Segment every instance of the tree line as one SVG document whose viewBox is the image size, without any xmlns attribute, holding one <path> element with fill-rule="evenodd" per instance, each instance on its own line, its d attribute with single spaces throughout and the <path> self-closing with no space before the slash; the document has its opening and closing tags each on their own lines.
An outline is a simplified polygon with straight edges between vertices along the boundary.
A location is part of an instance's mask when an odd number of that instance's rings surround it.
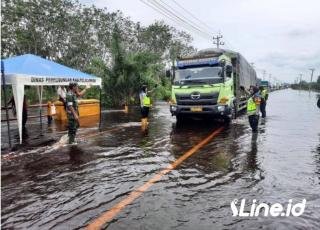
<svg viewBox="0 0 320 230">
<path fill-rule="evenodd" d="M 309 90 L 309 89 L 320 92 L 320 75 L 319 75 L 316 82 L 307 82 L 303 80 L 298 83 L 295 83 L 291 85 L 291 87 L 292 89 L 296 89 Z"/>
<path fill-rule="evenodd" d="M 1 57 L 5 58 L 27 53 L 31 53 L 82 71 L 90 73 L 102 78 L 103 83 L 102 98 L 103 105 L 115 107 L 125 103 L 136 103 L 138 91 L 142 84 L 146 84 L 152 87 L 157 84 L 156 96 L 161 99 L 167 99 L 170 95 L 170 80 L 165 77 L 165 69 L 174 61 L 177 56 L 189 54 L 195 52 L 195 48 L 191 45 L 192 39 L 191 35 L 166 24 L 162 21 L 156 21 L 148 26 L 144 26 L 124 15 L 121 11 L 111 12 L 106 8 L 101 9 L 94 6 L 84 5 L 74 0 L 6 0 L 1 2 L 2 31 L 1 44 Z M 89 90 L 87 97 L 94 98 L 99 95 L 97 88 Z M 30 93 L 30 98 L 34 94 Z"/>
</svg>

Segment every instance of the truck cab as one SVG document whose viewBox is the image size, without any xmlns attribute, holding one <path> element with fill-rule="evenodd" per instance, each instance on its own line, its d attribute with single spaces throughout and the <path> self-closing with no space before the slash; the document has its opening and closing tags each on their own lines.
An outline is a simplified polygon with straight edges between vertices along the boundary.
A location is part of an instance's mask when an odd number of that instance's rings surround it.
<svg viewBox="0 0 320 230">
<path fill-rule="evenodd" d="M 237 75 L 238 63 L 234 56 L 229 54 L 223 50 L 216 50 L 209 52 L 200 52 L 195 55 L 178 59 L 174 68 L 172 83 L 172 90 L 170 111 L 173 116 L 176 116 L 178 121 L 187 116 L 207 116 L 221 118 L 228 122 L 235 117 L 241 103 L 241 97 L 239 89 L 239 82 L 237 79 Z"/>
</svg>

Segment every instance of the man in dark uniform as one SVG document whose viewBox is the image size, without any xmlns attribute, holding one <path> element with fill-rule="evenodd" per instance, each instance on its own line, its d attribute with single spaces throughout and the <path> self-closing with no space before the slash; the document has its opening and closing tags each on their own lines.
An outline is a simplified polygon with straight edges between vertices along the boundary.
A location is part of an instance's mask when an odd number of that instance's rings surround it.
<svg viewBox="0 0 320 230">
<path fill-rule="evenodd" d="M 68 120 L 68 128 L 69 144 L 71 144 L 75 142 L 75 138 L 77 130 L 79 126 L 79 120 L 78 101 L 78 97 L 82 96 L 85 92 L 87 88 L 91 88 L 87 86 L 85 89 L 80 92 L 79 91 L 77 83 L 70 83 L 68 89 L 68 91 L 66 95 L 66 102 L 67 108 L 66 108 Z"/>
</svg>

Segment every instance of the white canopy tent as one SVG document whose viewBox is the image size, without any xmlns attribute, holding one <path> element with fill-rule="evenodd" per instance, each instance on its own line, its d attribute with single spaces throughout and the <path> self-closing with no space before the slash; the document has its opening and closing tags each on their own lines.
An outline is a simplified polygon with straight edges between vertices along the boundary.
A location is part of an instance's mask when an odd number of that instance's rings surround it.
<svg viewBox="0 0 320 230">
<path fill-rule="evenodd" d="M 24 87 L 25 85 L 38 87 L 39 102 L 42 103 L 42 98 L 43 86 L 64 85 L 69 85 L 70 82 L 76 82 L 80 85 L 86 85 L 99 86 L 101 90 L 101 78 L 96 77 L 62 65 L 52 61 L 30 54 L 25 54 L 27 55 L 18 56 L 2 60 L 4 71 L 4 76 L 1 81 L 1 84 L 7 84 L 12 85 L 12 89 L 16 107 L 18 127 L 19 131 L 20 145 L 22 142 L 22 118 L 24 95 Z"/>
</svg>

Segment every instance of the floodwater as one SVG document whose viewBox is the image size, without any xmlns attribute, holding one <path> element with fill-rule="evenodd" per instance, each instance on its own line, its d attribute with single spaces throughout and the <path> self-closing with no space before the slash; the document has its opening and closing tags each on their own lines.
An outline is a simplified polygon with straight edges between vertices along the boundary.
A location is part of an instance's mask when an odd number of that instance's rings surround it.
<svg viewBox="0 0 320 230">
<path fill-rule="evenodd" d="M 174 170 L 164 176 L 148 190 L 126 207 L 107 225 L 107 229 L 295 229 L 320 229 L 320 110 L 316 106 L 317 94 L 288 90 L 271 92 L 267 109 L 267 119 L 260 125 L 258 135 L 252 135 L 245 116 L 239 117 L 228 127 Z M 167 104 L 159 103 L 152 111 L 149 131 L 146 135 L 140 132 L 138 111 L 133 111 L 128 114 L 120 112 L 103 114 L 103 132 L 95 136 L 96 128 L 80 129 L 78 146 L 57 146 L 55 142 L 65 133 L 58 129 L 39 137 L 39 127 L 33 123 L 28 126 L 29 140 L 25 152 L 18 151 L 2 158 L 2 200 L 2 229 L 81 229 L 100 215 L 128 196 L 131 191 L 142 185 L 156 174 L 223 124 L 216 122 L 191 120 L 179 126 L 169 113 Z M 266 217 L 262 214 L 257 217 L 233 217 L 229 202 L 244 199 L 251 205 L 253 199 L 269 204 L 279 203 L 286 205 L 291 198 L 293 204 L 307 200 L 304 213 L 298 217 Z M 45 146 L 32 145 L 38 139 L 51 137 L 55 138 Z M 6 131 L 2 125 L 2 135 Z"/>
</svg>

